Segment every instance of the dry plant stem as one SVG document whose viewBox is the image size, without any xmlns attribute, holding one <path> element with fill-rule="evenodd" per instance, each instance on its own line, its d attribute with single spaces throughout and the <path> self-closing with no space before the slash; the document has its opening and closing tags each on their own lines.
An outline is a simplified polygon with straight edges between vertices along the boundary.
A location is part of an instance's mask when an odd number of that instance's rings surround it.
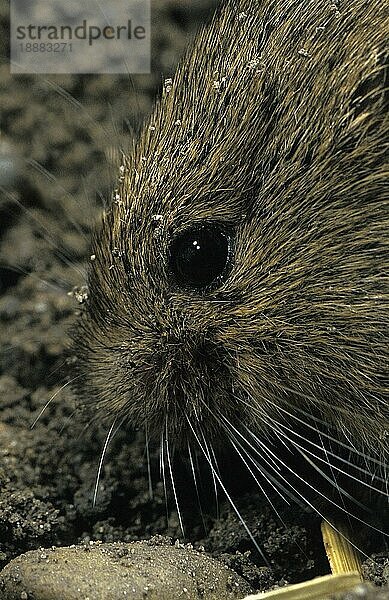
<svg viewBox="0 0 389 600">
<path fill-rule="evenodd" d="M 362 578 L 361 560 L 358 552 L 355 548 L 349 541 L 349 536 L 344 527 L 338 525 L 336 530 L 327 522 L 323 521 L 321 527 L 322 535 L 326 553 L 331 569 L 333 575 L 352 573 L 357 572 L 361 582 Z"/>
<path fill-rule="evenodd" d="M 334 594 L 348 591 L 360 583 L 360 577 L 358 573 L 344 573 L 336 575 L 327 575 L 322 577 L 318 577 L 302 583 L 292 585 L 265 593 L 261 593 L 248 596 L 243 600 L 266 600 L 270 599 L 277 600 L 327 600 Z"/>
</svg>

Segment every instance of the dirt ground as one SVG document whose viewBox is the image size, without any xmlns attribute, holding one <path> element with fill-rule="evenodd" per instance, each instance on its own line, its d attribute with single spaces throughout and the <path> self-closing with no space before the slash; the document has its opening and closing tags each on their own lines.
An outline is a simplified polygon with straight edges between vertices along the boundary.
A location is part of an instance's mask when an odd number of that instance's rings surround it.
<svg viewBox="0 0 389 600">
<path fill-rule="evenodd" d="M 143 433 L 123 429 L 114 438 L 104 463 L 96 504 L 93 500 L 95 482 L 107 428 L 88 425 L 78 417 L 74 398 L 66 383 L 71 374 L 71 361 L 66 355 L 69 328 L 77 317 L 77 299 L 67 293 L 84 283 L 83 266 L 89 251 L 89 234 L 110 192 L 116 173 L 113 166 L 116 149 L 125 148 L 151 107 L 164 79 L 172 75 L 177 61 L 200 23 L 212 12 L 215 0 L 197 2 L 166 0 L 154 4 L 153 73 L 143 76 L 13 76 L 9 74 L 7 39 L 8 15 L 3 2 L 0 7 L 0 105 L 0 340 L 0 567 L 25 551 L 41 547 L 62 546 L 89 540 L 130 542 L 160 534 L 183 539 L 171 486 L 167 485 L 166 497 L 159 471 L 159 448 L 150 448 L 151 491 Z M 300 581 L 329 571 L 320 537 L 320 518 L 308 510 L 280 505 L 282 524 L 260 492 L 245 487 L 243 495 L 234 498 L 250 529 L 269 559 L 267 567 L 221 491 L 217 503 L 211 482 L 205 477 L 201 494 L 201 512 L 188 465 L 176 461 L 175 470 L 186 540 L 226 562 L 257 589 L 266 589 L 277 583 Z M 385 554 L 369 568 L 376 583 L 384 582 Z M 372 553 L 386 553 L 381 536 L 372 537 L 368 551 Z"/>
</svg>

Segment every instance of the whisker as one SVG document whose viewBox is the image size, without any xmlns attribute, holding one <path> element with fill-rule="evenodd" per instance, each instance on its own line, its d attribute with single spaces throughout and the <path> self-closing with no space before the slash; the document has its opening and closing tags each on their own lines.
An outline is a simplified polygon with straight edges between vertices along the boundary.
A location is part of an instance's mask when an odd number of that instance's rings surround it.
<svg viewBox="0 0 389 600">
<path fill-rule="evenodd" d="M 26 276 L 35 279 L 45 286 L 51 288 L 58 293 L 67 293 L 72 286 L 71 283 L 61 278 L 57 278 L 59 282 L 63 282 L 63 287 L 58 283 L 54 283 L 37 275 L 36 273 L 29 271 L 25 269 L 19 265 L 12 265 L 5 263 L 0 263 L 0 267 L 4 268 L 17 273 L 21 273 Z"/>
<path fill-rule="evenodd" d="M 254 447 L 240 431 L 232 425 L 232 423 L 226 419 L 223 414 L 222 416 L 236 432 L 238 436 L 242 439 L 244 443 L 260 457 L 261 461 L 265 460 L 268 467 L 276 473 L 276 477 L 272 476 L 262 463 L 257 462 L 244 448 L 240 442 L 239 445 L 245 452 L 250 461 L 265 478 L 271 486 L 288 505 L 289 503 L 285 497 L 280 492 L 280 490 L 290 498 L 294 502 L 298 505 L 303 508 L 305 507 L 303 502 L 293 494 L 291 490 L 286 488 L 277 478 L 280 474 L 281 468 L 276 462 L 276 455 L 266 446 L 261 439 L 261 448 L 263 451 L 266 458 L 258 453 L 258 449 Z M 275 431 L 274 432 L 277 436 L 279 434 Z M 247 431 L 251 431 L 246 427 Z"/>
<path fill-rule="evenodd" d="M 72 379 L 61 386 L 51 397 L 46 403 L 41 410 L 36 418 L 30 426 L 30 429 L 33 429 L 38 421 L 46 410 L 52 401 L 68 386 L 81 377 L 81 375 L 78 375 Z"/>
<path fill-rule="evenodd" d="M 294 492 L 299 493 L 293 487 L 288 480 L 283 477 L 281 471 L 281 467 L 274 462 L 279 460 L 276 454 L 268 448 L 266 446 L 263 441 L 258 438 L 256 440 L 266 456 L 270 453 L 273 459 L 270 463 L 268 459 L 266 459 L 266 463 L 271 470 L 275 472 L 276 476 L 272 476 L 267 470 L 265 470 L 263 465 L 250 456 L 252 463 L 258 467 L 259 471 L 263 471 L 276 487 L 281 489 L 292 500 L 301 507 L 305 508 L 306 504 L 303 496 L 299 494 L 301 499 L 295 496 Z M 254 447 L 238 430 L 237 432 L 247 445 L 258 455 L 260 460 L 264 460 L 264 456 L 259 454 L 258 448 Z M 249 428 L 245 426 L 246 431 L 252 436 L 254 435 Z M 279 480 L 280 477 L 288 487 L 287 489 Z"/>
<path fill-rule="evenodd" d="M 268 502 L 272 509 L 283 526 L 286 528 L 287 526 L 284 520 L 275 506 L 271 499 L 259 483 L 257 478 L 252 470 L 249 466 L 239 450 L 236 447 L 234 443 L 230 440 L 233 446 L 248 470 L 252 476 Z M 276 491 L 285 502 L 286 504 L 290 505 L 287 499 L 281 494 L 279 489 L 279 485 L 272 485 L 270 480 L 265 476 L 266 471 L 262 467 L 259 463 L 252 458 L 250 454 L 246 452 L 240 443 L 239 445 L 243 451 L 245 451 L 247 457 L 257 469 L 261 475 L 265 477 L 266 480 L 274 491 Z M 306 553 L 303 547 L 299 543 L 295 541 L 295 544 L 302 554 L 308 558 Z"/>
<path fill-rule="evenodd" d="M 278 408 L 289 417 L 294 419 L 308 429 L 320 435 L 337 444 L 342 448 L 361 456 L 361 453 L 354 447 L 349 446 L 336 438 L 316 428 L 294 414 L 280 407 L 276 407 Z M 331 452 L 330 453 L 332 456 L 341 462 L 345 463 L 347 466 L 352 467 L 364 474 L 372 475 L 371 470 L 366 470 L 359 465 L 351 462 Z M 249 403 L 238 397 L 236 397 L 237 400 L 249 407 L 251 411 L 255 412 L 260 419 L 263 420 L 263 414 L 258 410 L 254 404 Z M 301 437 L 298 433 L 277 420 L 277 423 L 280 427 L 285 428 L 291 433 L 296 436 Z M 364 455 L 365 460 L 367 457 L 369 461 L 381 467 L 383 463 L 373 457 L 368 457 Z M 316 421 L 315 417 L 299 409 L 299 412 L 303 412 L 304 416 L 311 417 Z M 303 438 L 306 441 L 315 446 L 314 442 Z M 273 418 L 271 422 L 276 423 Z"/>
<path fill-rule="evenodd" d="M 37 161 L 33 159 L 24 158 L 25 163 L 30 166 L 38 173 L 44 176 L 49 182 L 54 183 L 61 192 L 69 199 L 74 203 L 77 203 L 74 195 L 67 191 L 63 186 L 58 183 L 57 177 L 48 171 L 42 164 Z M 74 219 L 67 210 L 66 214 L 69 221 L 75 228 L 84 240 L 88 241 L 88 238 L 78 222 Z"/>
<path fill-rule="evenodd" d="M 337 438 L 330 435 L 326 431 L 321 431 L 321 434 L 330 440 L 360 456 L 361 454 L 360 450 L 355 445 L 349 435 L 347 430 L 343 428 L 342 430 L 344 437 L 347 439 L 349 446 Z M 330 428 L 334 430 L 338 430 L 338 427 L 331 423 L 329 423 L 306 411 L 300 407 L 289 402 L 288 404 L 291 409 L 300 413 L 308 419 L 320 423 L 326 427 L 326 429 Z M 284 391 L 297 395 L 299 395 L 314 402 L 315 398 L 303 394 L 293 389 L 287 387 L 283 387 Z M 300 420 L 297 416 L 283 408 L 284 407 L 276 406 L 280 411 L 285 413 L 289 416 L 305 424 L 305 421 Z M 365 455 L 365 458 L 368 458 L 369 462 L 373 463 L 380 464 L 380 461 L 374 457 Z M 331 410 L 333 408 L 329 403 L 325 405 Z"/>
<path fill-rule="evenodd" d="M 349 516 L 352 516 L 350 512 L 344 507 L 340 506 L 335 502 L 328 498 L 321 492 L 305 481 L 305 484 L 319 494 L 326 500 L 341 510 Z M 277 461 L 279 461 L 283 467 L 288 469 L 293 474 L 304 483 L 304 480 L 287 465 L 278 456 L 274 455 Z M 260 439 L 247 427 L 245 427 L 250 436 L 254 438 L 257 443 L 263 448 L 265 446 Z M 294 488 L 292 488 L 302 499 L 305 503 L 310 505 L 321 516 L 319 512 L 308 501 L 299 491 Z M 385 535 L 388 535 L 379 529 L 357 517 L 353 517 L 359 521 Z M 272 420 L 272 424 L 275 430 L 282 425 L 273 419 Z M 280 472 L 279 474 L 288 486 L 292 486 L 291 485 Z M 253 450 L 261 457 L 256 449 L 250 445 Z M 295 443 L 286 436 L 289 442 L 295 445 Z M 330 478 L 329 480 L 333 486 L 334 483 Z M 354 498 L 350 497 L 355 502 L 359 504 Z M 281 435 L 286 435 L 281 430 Z M 359 479 L 355 480 L 361 483 Z M 312 455 L 317 459 L 316 455 Z M 381 493 L 383 491 L 377 490 Z M 313 466 L 317 466 L 313 464 Z"/>
<path fill-rule="evenodd" d="M 230 442 L 236 452 L 250 473 L 260 490 L 279 519 L 285 527 L 285 523 L 273 503 L 255 474 L 244 457 L 242 453 L 238 448 L 238 445 L 242 451 L 244 450 L 241 444 L 236 444 L 232 438 Z M 277 488 L 274 488 L 272 484 L 271 486 L 280 496 L 288 505 L 290 504 Z M 263 473 L 261 469 L 258 469 L 260 474 L 264 477 L 266 481 L 270 484 L 270 482 Z M 251 460 L 251 456 L 246 452 L 246 455 L 249 460 Z"/>
<path fill-rule="evenodd" d="M 57 94 L 63 98 L 76 110 L 76 114 L 82 113 L 87 123 L 91 123 L 93 127 L 91 131 L 95 132 L 100 129 L 106 139 L 106 142 L 111 143 L 112 137 L 109 131 L 99 122 L 91 115 L 89 113 L 84 105 L 68 92 L 61 86 L 54 81 L 45 78 L 44 82 L 47 86 L 52 88 Z"/>
<path fill-rule="evenodd" d="M 64 430 L 67 425 L 78 411 L 75 409 L 66 419 L 58 433 L 60 434 L 61 436 Z"/>
<path fill-rule="evenodd" d="M 235 436 L 233 436 L 235 440 L 251 462 L 274 490 L 275 490 L 286 503 L 289 504 L 288 500 L 285 497 L 280 491 L 281 490 L 292 500 L 299 505 L 303 506 L 296 496 L 289 490 L 288 490 L 275 478 L 259 463 L 251 456 Z M 229 440 L 231 443 L 231 435 L 229 429 L 222 423 L 220 419 L 224 420 L 228 426 L 234 430 L 238 436 L 242 438 L 243 442 L 249 446 L 254 452 L 258 452 L 234 425 L 223 414 L 219 412 L 220 418 L 217 416 L 208 405 L 204 402 L 204 406 L 212 415 L 215 419 L 223 428 L 226 433 Z M 262 443 L 262 447 L 267 457 L 266 464 L 276 472 L 280 471 L 280 467 L 275 461 L 268 451 L 266 446 Z M 268 500 L 272 507 L 272 503 L 268 497 L 254 474 L 246 463 L 245 464 L 259 487 Z M 273 507 L 277 516 L 278 514 L 274 507 Z M 241 459 L 245 462 L 242 456 Z M 283 523 L 282 519 L 280 518 L 281 522 Z"/>
<path fill-rule="evenodd" d="M 145 435 L 146 457 L 147 462 L 148 480 L 148 488 L 149 496 L 150 500 L 153 500 L 153 489 L 152 485 L 151 468 L 150 458 L 149 443 L 149 438 L 148 425 L 146 421 L 145 430 Z"/>
<path fill-rule="evenodd" d="M 230 430 L 219 421 L 222 426 L 227 434 L 228 438 L 230 442 L 241 459 L 244 463 L 257 484 L 262 493 L 264 494 L 269 503 L 272 507 L 277 515 L 279 516 L 277 511 L 274 506 L 272 502 L 266 493 L 264 489 L 242 455 L 237 449 L 236 444 L 244 451 L 247 457 L 257 468 L 260 473 L 271 486 L 280 496 L 287 504 L 289 504 L 288 500 L 283 496 L 278 488 L 275 488 L 273 484 L 268 480 L 265 472 L 262 472 L 261 465 L 254 460 L 244 447 L 242 443 L 238 441 L 236 437 L 232 434 L 231 434 Z M 223 415 L 220 413 L 221 418 L 227 422 L 228 426 L 232 428 L 244 442 L 251 446 L 244 437 L 238 429 L 234 427 L 230 421 Z M 231 441 L 235 439 L 235 443 Z M 283 522 L 281 518 L 279 519 Z"/>
<path fill-rule="evenodd" d="M 84 272 L 73 263 L 70 257 L 65 254 L 58 246 L 58 242 L 54 240 L 51 233 L 47 228 L 30 209 L 22 204 L 18 199 L 15 194 L 11 193 L 2 186 L 0 186 L 0 191 L 9 199 L 22 209 L 36 225 L 38 225 L 41 231 L 45 233 L 45 238 L 48 244 L 54 249 L 55 249 L 59 257 L 65 265 L 75 270 L 80 277 L 85 280 L 86 276 Z"/>
<path fill-rule="evenodd" d="M 271 566 L 270 565 L 265 555 L 259 546 L 242 516 L 223 483 L 219 475 L 215 469 L 206 451 L 202 445 L 200 440 L 189 419 L 187 415 L 185 415 L 189 426 L 201 450 L 217 480 L 220 486 L 223 491 L 250 539 L 256 549 L 264 562 L 266 566 Z"/>
<path fill-rule="evenodd" d="M 313 431 L 318 432 L 317 426 L 310 425 L 307 421 L 312 421 L 321 424 L 327 429 L 337 430 L 338 429 L 333 423 L 328 423 L 322 419 L 308 412 L 297 405 L 287 401 L 284 397 L 281 402 L 291 408 L 292 412 L 285 409 L 281 404 L 277 404 L 271 401 L 267 397 L 266 401 L 272 408 L 284 414 L 302 424 Z M 336 437 L 332 436 L 326 431 L 320 430 L 321 435 L 347 450 L 358 455 L 358 458 L 362 456 L 372 464 L 382 467 L 382 461 L 372 456 L 364 454 L 353 444 L 352 439 L 347 435 L 347 431 L 343 428 L 343 436 L 348 440 L 349 445 L 343 442 Z M 283 386 L 283 391 L 296 395 L 312 403 L 316 402 L 315 398 L 298 390 Z M 247 402 L 242 398 L 235 396 L 234 397 L 249 407 L 250 410 L 256 410 L 255 403 L 251 404 Z M 294 413 L 299 412 L 305 419 L 300 418 Z M 251 399 L 251 394 L 247 391 L 246 392 Z M 331 405 L 327 405 L 329 409 L 333 409 Z M 258 417 L 262 416 L 257 411 Z"/>
<path fill-rule="evenodd" d="M 161 433 L 160 452 L 160 476 L 162 477 L 164 492 L 165 502 L 166 514 L 166 518 L 167 528 L 169 525 L 169 521 L 168 498 L 167 493 L 166 476 L 165 467 L 164 448 L 165 446 L 164 433 L 163 429 Z"/>
<path fill-rule="evenodd" d="M 318 433 L 319 440 L 325 456 L 325 461 L 328 465 L 330 469 L 333 484 L 334 484 L 337 490 L 340 502 L 342 502 L 343 507 L 346 508 L 344 500 L 344 490 L 340 486 L 338 482 L 336 473 L 332 463 L 331 462 L 329 457 L 329 453 L 332 454 L 332 451 L 329 451 L 325 446 L 324 441 L 322 436 Z M 354 503 L 356 498 L 352 498 L 350 494 L 346 494 L 346 497 L 349 497 Z M 362 503 L 356 502 L 361 507 L 363 507 Z M 349 519 L 349 523 L 351 527 L 351 523 Z M 331 445 L 331 442 L 328 443 Z"/>
<path fill-rule="evenodd" d="M 277 459 L 283 467 L 291 473 L 295 477 L 305 485 L 311 489 L 329 503 L 330 503 L 341 511 L 365 525 L 373 529 L 379 533 L 387 536 L 388 534 L 357 516 L 352 514 L 322 492 L 316 488 L 301 476 L 279 457 Z M 314 509 L 316 513 L 323 518 L 323 516 L 299 491 L 294 488 L 294 492 L 301 496 L 302 499 L 310 506 Z M 260 444 L 260 441 L 256 435 L 248 429 L 247 430 L 248 432 L 255 441 Z M 285 482 L 288 483 L 285 477 L 280 472 L 280 477 L 282 477 Z"/>
<path fill-rule="evenodd" d="M 353 480 L 367 487 L 373 491 L 386 495 L 383 491 L 376 487 L 333 464 L 319 456 L 318 455 L 297 443 L 295 440 L 283 433 L 285 437 L 293 446 L 306 452 L 319 461 L 329 465 L 331 469 L 335 470 Z M 371 475 L 371 472 L 367 471 L 360 466 L 346 460 L 331 451 L 324 451 L 324 449 L 314 442 L 298 433 L 283 423 L 273 420 L 273 423 L 284 430 L 288 431 L 292 435 L 302 440 L 317 449 L 322 451 L 326 454 L 331 456 L 337 460 L 346 464 L 350 467 L 354 468 L 364 474 Z M 383 483 L 386 481 L 377 476 L 374 478 Z M 321 431 L 317 433 L 321 436 Z M 332 482 L 336 486 L 335 481 Z"/>
<path fill-rule="evenodd" d="M 48 379 L 51 380 L 51 379 L 55 373 L 56 373 L 63 368 L 67 361 L 65 358 L 64 360 L 59 363 L 55 368 L 51 369 L 48 375 Z"/>
<path fill-rule="evenodd" d="M 188 454 L 190 462 L 192 474 L 194 482 L 199 509 L 202 522 L 204 530 L 205 533 L 206 531 L 206 526 L 203 512 L 198 485 L 194 463 L 190 444 L 188 439 Z"/>
<path fill-rule="evenodd" d="M 219 499 L 216 480 L 216 479 L 213 467 L 211 470 L 211 476 L 212 476 L 214 492 L 215 496 L 216 518 L 218 519 L 220 518 L 220 514 Z M 211 457 L 207 441 L 201 428 L 198 422 L 198 426 L 200 430 L 201 436 L 203 440 L 204 446 L 206 450 L 207 454 L 207 458 L 208 464 L 211 464 Z M 216 470 L 220 472 L 217 465 L 216 466 Z"/>
<path fill-rule="evenodd" d="M 92 506 L 95 507 L 97 498 L 98 490 L 100 479 L 103 463 L 106 453 L 112 434 L 114 428 L 117 420 L 116 415 L 111 425 L 106 437 L 100 458 L 98 469 L 95 486 L 94 490 Z"/>
<path fill-rule="evenodd" d="M 310 455 L 319 460 L 317 456 L 309 452 L 304 451 L 301 447 L 296 448 L 300 454 L 305 460 L 309 464 L 319 473 L 321 477 L 332 485 L 338 491 L 341 501 L 343 505 L 343 509 L 348 515 L 348 512 L 343 501 L 343 497 L 346 497 L 359 507 L 366 511 L 368 511 L 367 507 L 365 506 L 348 493 L 344 488 L 340 488 L 336 482 L 321 469 L 319 467 L 315 462 L 311 460 L 307 454 L 312 454 Z M 358 483 L 364 483 L 359 481 L 357 479 Z"/>
<path fill-rule="evenodd" d="M 182 517 L 179 505 L 173 473 L 170 455 L 169 445 L 168 432 L 168 422 L 166 417 L 165 432 L 166 452 L 169 470 L 170 478 L 172 485 L 173 493 L 175 501 L 178 516 L 181 530 L 184 539 L 185 538 L 185 534 Z"/>
</svg>

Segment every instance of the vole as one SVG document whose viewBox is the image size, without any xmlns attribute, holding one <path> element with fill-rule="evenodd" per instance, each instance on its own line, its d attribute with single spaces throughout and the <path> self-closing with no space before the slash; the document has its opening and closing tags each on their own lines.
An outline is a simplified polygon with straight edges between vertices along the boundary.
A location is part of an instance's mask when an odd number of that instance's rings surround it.
<svg viewBox="0 0 389 600">
<path fill-rule="evenodd" d="M 389 423 L 388 386 L 388 242 L 387 167 L 385 162 L 388 10 L 384 0 L 362 1 L 225 0 L 184 57 L 173 80 L 166 81 L 163 94 L 129 154 L 123 157 L 118 186 L 94 236 L 88 280 L 89 296 L 85 310 L 73 332 L 76 394 L 87 411 L 112 424 L 127 420 L 151 436 L 168 438 L 175 446 L 185 448 L 188 441 L 210 458 L 210 449 L 230 442 L 242 455 L 251 469 L 280 489 L 286 489 L 294 468 L 272 450 L 275 441 L 296 453 L 335 487 L 340 473 L 385 495 Z M 279 469 L 287 470 L 282 479 L 277 478 Z M 307 478 L 307 487 L 318 485 Z"/>
</svg>

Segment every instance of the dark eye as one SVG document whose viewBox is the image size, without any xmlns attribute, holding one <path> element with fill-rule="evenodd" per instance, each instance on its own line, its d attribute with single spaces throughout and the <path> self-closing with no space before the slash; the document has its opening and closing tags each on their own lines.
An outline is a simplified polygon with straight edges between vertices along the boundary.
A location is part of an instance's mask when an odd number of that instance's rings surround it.
<svg viewBox="0 0 389 600">
<path fill-rule="evenodd" d="M 231 237 L 214 225 L 203 225 L 184 231 L 173 240 L 170 253 L 170 267 L 179 285 L 197 288 L 204 288 L 213 283 L 222 282 L 222 276 L 226 273 L 231 257 Z"/>
</svg>

